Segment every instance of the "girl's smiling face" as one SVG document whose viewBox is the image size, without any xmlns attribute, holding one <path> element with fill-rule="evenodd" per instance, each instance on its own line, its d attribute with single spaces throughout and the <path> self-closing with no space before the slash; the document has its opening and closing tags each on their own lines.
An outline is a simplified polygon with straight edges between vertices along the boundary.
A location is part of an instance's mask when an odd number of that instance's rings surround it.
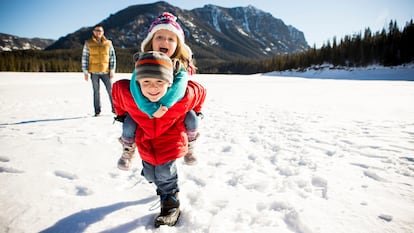
<svg viewBox="0 0 414 233">
<path fill-rule="evenodd" d="M 155 33 L 152 40 L 152 47 L 154 51 L 157 51 L 165 53 L 168 57 L 172 57 L 177 47 L 178 39 L 175 33 L 165 29 L 161 29 L 156 32 Z"/>
<path fill-rule="evenodd" d="M 152 102 L 158 102 L 166 93 L 168 89 L 171 85 L 169 82 L 159 79 L 153 78 L 142 78 L 137 81 L 140 85 L 142 94 Z"/>
</svg>

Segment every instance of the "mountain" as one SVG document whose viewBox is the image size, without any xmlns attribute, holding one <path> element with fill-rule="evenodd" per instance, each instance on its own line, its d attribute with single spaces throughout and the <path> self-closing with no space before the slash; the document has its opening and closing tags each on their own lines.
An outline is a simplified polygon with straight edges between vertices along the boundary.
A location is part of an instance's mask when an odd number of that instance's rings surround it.
<svg viewBox="0 0 414 233">
<path fill-rule="evenodd" d="M 30 49 L 37 50 L 42 50 L 49 46 L 55 42 L 55 40 L 48 39 L 34 38 L 24 38 L 12 35 L 0 33 L 0 51 L 24 50 Z"/>
<path fill-rule="evenodd" d="M 178 21 L 185 31 L 186 41 L 192 49 L 197 60 L 206 60 L 223 61 L 247 58 L 260 58 L 277 54 L 290 54 L 306 51 L 309 47 L 302 32 L 292 26 L 285 25 L 281 19 L 274 18 L 271 14 L 260 10 L 252 6 L 231 8 L 225 8 L 213 5 L 209 5 L 191 10 L 183 10 L 162 1 L 151 4 L 134 5 L 109 16 L 100 23 L 104 25 L 106 36 L 113 41 L 114 46 L 122 48 L 133 48 L 138 51 L 152 21 L 161 13 L 165 11 L 171 12 L 178 17 Z M 60 39 L 45 49 L 47 50 L 80 48 L 86 39 L 90 39 L 92 27 L 84 27 Z"/>
</svg>

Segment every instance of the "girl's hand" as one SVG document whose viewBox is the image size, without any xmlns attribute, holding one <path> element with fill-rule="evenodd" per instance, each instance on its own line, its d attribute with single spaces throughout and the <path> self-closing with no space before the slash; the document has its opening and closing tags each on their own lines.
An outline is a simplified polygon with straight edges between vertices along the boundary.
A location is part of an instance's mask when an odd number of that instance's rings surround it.
<svg viewBox="0 0 414 233">
<path fill-rule="evenodd" d="M 157 118 L 161 118 L 168 110 L 168 108 L 164 106 L 161 106 L 153 115 L 153 117 Z"/>
</svg>

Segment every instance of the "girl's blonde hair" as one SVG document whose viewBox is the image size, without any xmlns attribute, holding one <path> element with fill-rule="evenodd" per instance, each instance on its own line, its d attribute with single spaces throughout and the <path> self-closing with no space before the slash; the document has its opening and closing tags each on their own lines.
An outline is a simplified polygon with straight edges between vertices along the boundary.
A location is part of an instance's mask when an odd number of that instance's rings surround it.
<svg viewBox="0 0 414 233">
<path fill-rule="evenodd" d="M 192 57 L 192 53 L 189 47 L 180 41 L 178 40 L 180 40 L 177 35 L 177 46 L 175 51 L 173 55 L 170 57 L 172 61 L 176 64 L 176 71 L 181 71 L 179 70 L 184 69 L 191 74 L 195 73 L 196 68 Z M 153 50 L 152 44 L 153 40 L 153 38 L 151 38 L 148 43 L 144 46 L 144 51 L 141 52 L 143 53 L 148 52 Z M 186 46 L 187 48 L 183 47 Z"/>
</svg>

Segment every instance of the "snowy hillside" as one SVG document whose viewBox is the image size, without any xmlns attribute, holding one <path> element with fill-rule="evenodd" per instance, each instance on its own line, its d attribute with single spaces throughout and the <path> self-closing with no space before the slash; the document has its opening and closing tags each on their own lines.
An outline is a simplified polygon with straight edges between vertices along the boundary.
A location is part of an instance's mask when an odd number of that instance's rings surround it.
<svg viewBox="0 0 414 233">
<path fill-rule="evenodd" d="M 154 189 L 140 174 L 140 159 L 135 159 L 133 171 L 128 172 L 120 171 L 115 167 L 122 148 L 117 140 L 121 131 L 121 125 L 113 122 L 106 94 L 102 88 L 103 116 L 93 118 L 92 93 L 91 84 L 84 81 L 81 73 L 0 73 L 0 232 L 18 233 L 23 232 L 104 232 L 109 233 L 144 232 L 223 232 L 333 233 L 389 232 L 414 233 L 414 82 L 402 81 L 366 81 L 289 78 L 259 75 L 248 76 L 198 75 L 194 78 L 207 88 L 208 94 L 200 129 L 201 135 L 196 148 L 200 162 L 195 166 L 188 166 L 179 161 L 180 196 L 182 204 L 182 216 L 176 227 L 153 228 L 152 222 L 159 210 L 150 210 L 157 202 Z M 128 78 L 130 74 L 118 74 L 118 78 Z"/>
</svg>

